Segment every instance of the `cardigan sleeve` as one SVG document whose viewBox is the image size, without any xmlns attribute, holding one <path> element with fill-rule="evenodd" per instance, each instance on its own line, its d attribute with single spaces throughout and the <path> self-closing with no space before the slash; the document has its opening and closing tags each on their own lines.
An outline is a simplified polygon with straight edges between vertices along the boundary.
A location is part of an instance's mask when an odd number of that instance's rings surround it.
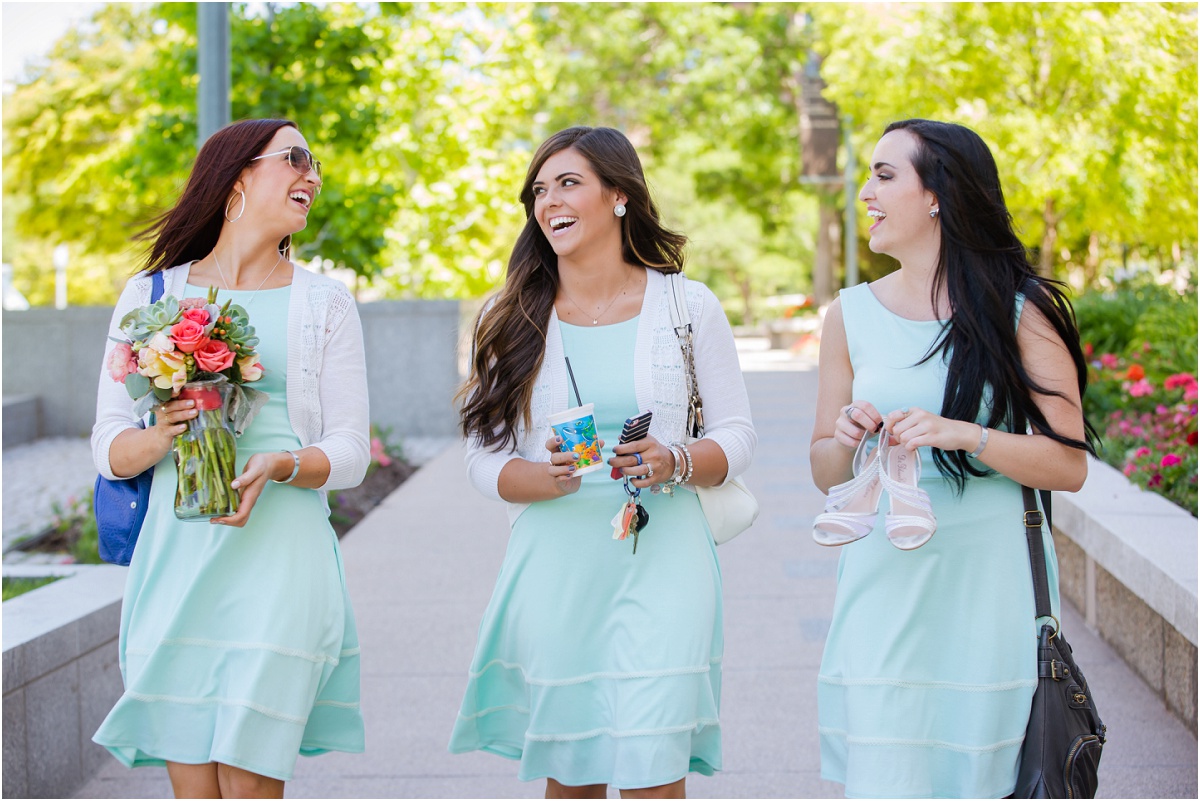
<svg viewBox="0 0 1200 801">
<path fill-rule="evenodd" d="M 703 294 L 702 312 L 694 333 L 696 379 L 703 406 L 706 439 L 716 442 L 726 455 L 728 466 L 725 482 L 737 477 L 749 467 L 757 444 L 757 435 L 752 422 L 750 406 L 732 331 L 718 299 L 706 286 L 701 285 Z"/>
<path fill-rule="evenodd" d="M 469 437 L 467 443 L 466 462 L 468 477 L 477 490 L 485 496 L 495 500 L 504 500 L 499 493 L 498 484 L 500 473 L 510 460 L 521 458 L 519 454 L 511 448 L 496 450 L 482 446 L 477 437 Z"/>
<path fill-rule="evenodd" d="M 91 436 L 91 444 L 93 459 L 98 472 L 108 480 L 123 478 L 114 474 L 110 465 L 109 452 L 112 443 L 119 434 L 128 429 L 138 427 L 140 421 L 133 413 L 133 402 L 123 384 L 113 380 L 107 368 L 108 358 L 117 344 L 112 337 L 124 341 L 125 337 L 118 326 L 123 317 L 137 307 L 149 303 L 149 279 L 140 275 L 130 279 L 126 284 L 118 300 L 111 319 L 103 359 L 100 365 L 96 419 Z"/>
<path fill-rule="evenodd" d="M 321 490 L 343 489 L 357 486 L 363 481 L 370 463 L 369 408 L 365 353 L 361 322 L 356 303 L 348 291 L 333 294 L 329 300 L 346 302 L 347 309 L 340 322 L 327 335 L 318 384 L 321 424 L 321 438 L 311 444 L 324 452 L 330 462 L 330 473 Z"/>
</svg>

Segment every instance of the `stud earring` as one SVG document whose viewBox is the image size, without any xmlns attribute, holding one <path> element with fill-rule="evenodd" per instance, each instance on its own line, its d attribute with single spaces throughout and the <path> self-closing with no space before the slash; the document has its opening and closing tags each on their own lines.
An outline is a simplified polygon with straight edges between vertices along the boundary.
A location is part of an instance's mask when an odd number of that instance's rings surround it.
<svg viewBox="0 0 1200 801">
<path fill-rule="evenodd" d="M 625 216 L 626 212 L 626 208 L 624 204 L 617 204 L 614 208 L 614 214 L 619 218 Z"/>
<path fill-rule="evenodd" d="M 940 209 L 939 208 L 935 208 L 930 211 L 929 215 L 932 219 L 937 217 L 939 213 Z"/>
</svg>

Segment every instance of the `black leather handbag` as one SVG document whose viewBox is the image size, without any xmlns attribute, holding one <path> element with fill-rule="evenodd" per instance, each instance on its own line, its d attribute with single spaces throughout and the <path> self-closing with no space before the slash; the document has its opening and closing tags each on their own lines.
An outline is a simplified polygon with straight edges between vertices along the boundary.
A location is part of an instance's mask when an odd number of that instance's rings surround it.
<svg viewBox="0 0 1200 801">
<path fill-rule="evenodd" d="M 1051 613 L 1042 534 L 1042 517 L 1033 489 L 1022 487 L 1025 509 L 1024 519 L 1032 569 L 1037 619 L 1048 618 L 1054 622 L 1042 625 L 1037 652 L 1038 682 L 1020 758 L 1017 784 L 1012 798 L 1048 799 L 1094 798 L 1097 787 L 1097 770 L 1106 736 L 1106 727 L 1099 717 L 1087 681 L 1073 659 L 1072 650 Z M 1049 492 L 1042 491 L 1042 496 L 1047 515 L 1051 512 Z"/>
</svg>

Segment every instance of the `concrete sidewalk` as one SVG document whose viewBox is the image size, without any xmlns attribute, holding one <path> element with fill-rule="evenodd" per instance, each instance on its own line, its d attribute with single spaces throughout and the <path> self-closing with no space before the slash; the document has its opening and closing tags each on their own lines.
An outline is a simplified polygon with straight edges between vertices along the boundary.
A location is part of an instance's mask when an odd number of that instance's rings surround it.
<svg viewBox="0 0 1200 801">
<path fill-rule="evenodd" d="M 542 797 L 544 784 L 517 782 L 515 763 L 487 754 L 450 755 L 445 748 L 464 688 L 476 631 L 506 548 L 507 526 L 503 505 L 485 500 L 467 483 L 460 445 L 435 458 L 355 528 L 342 545 L 362 643 L 362 699 L 367 728 L 367 752 L 360 755 L 332 754 L 300 760 L 287 796 L 342 798 Z M 811 484 L 807 455 L 817 377 L 811 366 L 780 354 L 746 353 L 744 360 L 760 445 L 747 479 L 763 508 L 755 528 L 720 549 L 725 605 L 725 650 L 722 713 L 725 770 L 712 778 L 689 777 L 688 794 L 693 797 L 758 798 L 842 797 L 841 786 L 821 780 L 816 730 L 816 676 L 834 598 L 838 550 L 816 547 L 810 536 L 812 518 L 822 509 L 823 497 Z M 1197 741 L 1113 652 L 1088 631 L 1076 611 L 1065 609 L 1063 625 L 1095 691 L 1110 734 L 1100 771 L 1100 798 L 1197 798 Z M 171 794 L 164 770 L 126 770 L 113 761 L 77 797 L 163 797 Z"/>
</svg>

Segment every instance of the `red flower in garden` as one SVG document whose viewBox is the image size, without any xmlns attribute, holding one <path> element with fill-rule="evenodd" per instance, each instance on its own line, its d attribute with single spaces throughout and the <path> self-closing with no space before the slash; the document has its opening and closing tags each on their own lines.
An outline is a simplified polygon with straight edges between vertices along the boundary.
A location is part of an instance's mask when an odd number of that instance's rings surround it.
<svg viewBox="0 0 1200 801">
<path fill-rule="evenodd" d="M 1138 364 L 1134 364 L 1129 367 L 1125 377 L 1132 381 L 1139 381 L 1145 377 L 1145 372 L 1142 366 Z"/>
<path fill-rule="evenodd" d="M 1196 447 L 1198 442 L 1197 432 L 1192 430 L 1187 436 L 1187 441 L 1188 445 L 1192 447 Z"/>
</svg>

